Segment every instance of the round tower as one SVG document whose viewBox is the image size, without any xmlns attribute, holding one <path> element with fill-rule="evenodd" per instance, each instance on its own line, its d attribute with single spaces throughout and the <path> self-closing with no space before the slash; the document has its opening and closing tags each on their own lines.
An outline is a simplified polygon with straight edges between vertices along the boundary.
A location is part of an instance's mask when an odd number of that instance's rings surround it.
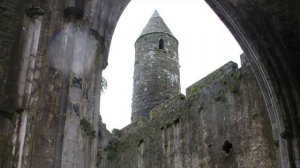
<svg viewBox="0 0 300 168">
<path fill-rule="evenodd" d="M 178 42 L 156 10 L 139 37 L 136 41 L 135 46 L 135 55 L 134 76 L 132 104 L 132 122 L 133 122 L 142 117 L 149 119 L 151 110 L 163 102 L 169 99 L 180 92 L 180 79 L 179 72 L 178 49 Z"/>
</svg>

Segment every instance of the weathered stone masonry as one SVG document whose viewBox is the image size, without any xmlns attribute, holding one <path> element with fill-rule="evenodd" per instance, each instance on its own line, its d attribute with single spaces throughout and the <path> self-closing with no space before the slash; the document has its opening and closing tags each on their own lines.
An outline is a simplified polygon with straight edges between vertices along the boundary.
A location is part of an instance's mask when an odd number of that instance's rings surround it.
<svg viewBox="0 0 300 168">
<path fill-rule="evenodd" d="M 95 167 L 95 162 L 89 160 L 96 160 L 95 150 L 89 150 L 91 144 L 86 135 L 92 135 L 98 128 L 99 146 L 107 146 L 110 137 L 102 122 L 96 128 L 98 118 L 88 118 L 99 109 L 99 100 L 100 96 L 91 85 L 99 86 L 97 77 L 101 76 L 95 68 L 103 69 L 106 65 L 112 36 L 119 17 L 130 0 L 1 0 L 0 5 L 0 149 L 0 167 L 31 167 L 35 168 L 46 167 L 59 168 L 65 166 L 74 167 L 76 157 L 76 165 L 81 166 L 85 163 L 84 167 Z M 299 68 L 300 58 L 299 54 L 300 34 L 300 0 L 295 0 L 205 0 L 235 37 L 245 53 L 260 87 L 268 113 L 268 119 L 271 123 L 277 151 L 280 157 L 280 167 L 300 167 L 300 133 L 299 129 L 300 113 L 300 91 Z M 100 53 L 98 59 L 90 72 L 85 69 L 83 74 L 89 77 L 74 74 L 72 64 L 80 62 L 77 55 L 84 52 L 69 47 L 80 44 L 80 40 L 70 34 L 66 35 L 66 30 L 73 30 L 74 35 L 84 34 L 85 38 L 91 40 L 90 45 L 97 48 L 80 48 L 90 53 Z M 61 44 L 67 44 L 69 57 L 61 53 L 54 53 L 56 64 L 69 70 L 67 75 L 58 69 L 54 69 L 50 61 L 50 53 L 51 40 L 58 36 L 68 40 L 76 39 L 74 43 L 69 41 Z M 71 144 L 77 135 L 85 138 L 76 138 L 79 148 L 68 151 L 67 144 Z M 84 156 L 79 154 L 83 146 L 88 148 Z M 90 54 L 82 54 L 83 59 L 94 57 Z M 79 69 L 85 68 L 88 63 L 80 64 Z M 63 138 L 73 130 L 71 138 Z M 77 90 L 81 87 L 82 92 L 74 96 Z M 253 134 L 256 139 L 260 139 L 260 134 Z M 105 157 L 100 151 L 97 156 L 101 158 Z M 146 162 L 140 156 L 140 165 Z M 57 46 L 59 52 L 63 50 L 63 46 Z M 195 18 L 186 18 L 192 19 L 196 22 L 203 22 Z M 95 144 L 98 139 L 94 138 L 91 143 Z M 236 144 L 232 142 L 234 151 Z M 88 91 L 83 88 L 93 88 Z M 76 117 L 79 112 L 80 118 Z M 94 44 L 99 42 L 100 46 Z M 96 93 L 90 96 L 91 92 Z M 75 57 L 70 53 L 75 53 Z M 73 125 L 75 129 L 70 129 Z"/>
<path fill-rule="evenodd" d="M 143 32 L 150 32 L 157 29 L 157 32 L 146 34 L 138 39 L 136 43 L 136 59 L 134 75 L 133 114 L 133 122 L 121 130 L 114 130 L 111 139 L 105 144 L 99 146 L 98 168 L 115 168 L 119 167 L 146 168 L 161 167 L 169 168 L 230 167 L 251 167 L 255 166 L 265 168 L 278 167 L 280 155 L 277 153 L 267 112 L 260 90 L 245 54 L 241 55 L 242 68 L 238 69 L 237 65 L 231 61 L 186 89 L 186 96 L 179 94 L 175 96 L 174 92 L 166 98 L 156 102 L 152 100 L 167 95 L 168 90 L 158 90 L 156 83 L 165 87 L 176 90 L 169 80 L 157 81 L 162 74 L 161 70 L 166 68 L 164 59 L 169 58 L 167 54 L 163 55 L 159 52 L 164 47 L 160 39 L 165 39 L 170 34 L 160 33 L 169 29 L 157 22 L 151 22 L 152 17 Z M 176 49 L 178 44 L 177 40 L 169 42 L 175 43 Z M 178 65 L 173 71 L 178 72 Z M 147 91 L 148 87 L 154 90 Z M 144 109 L 140 111 L 139 106 Z"/>
<path fill-rule="evenodd" d="M 222 167 L 251 167 L 255 166 L 265 168 L 278 167 L 278 157 L 272 135 L 272 131 L 263 100 L 253 73 L 248 65 L 238 69 L 235 63 L 229 62 L 203 79 L 188 88 L 186 96 L 179 94 L 168 100 L 151 110 L 151 120 L 140 119 L 121 130 L 113 132 L 113 138 L 102 154 L 104 157 L 100 161 L 101 168 L 115 168 L 119 167 L 146 168 L 177 168 Z M 226 147 L 226 141 L 233 147 Z"/>
<path fill-rule="evenodd" d="M 180 77 L 179 72 L 178 49 L 178 42 L 157 12 L 156 10 L 147 24 L 142 33 L 135 43 L 135 56 L 133 93 L 132 98 L 132 120 L 133 122 L 142 117 L 150 118 L 149 111 L 164 101 L 169 99 L 180 92 Z"/>
<path fill-rule="evenodd" d="M 10 168 L 14 167 L 59 168 L 84 167 L 88 168 L 96 167 L 97 157 L 98 136 L 105 133 L 97 130 L 105 131 L 105 125 L 101 124 L 99 113 L 101 71 L 107 64 L 104 54 L 109 45 L 105 43 L 105 39 L 110 40 L 113 29 L 104 31 L 112 20 L 117 20 L 120 15 L 113 10 L 121 11 L 123 7 L 112 10 L 108 7 L 120 1 L 114 1 L 106 2 L 94 0 L 90 1 L 73 0 L 57 1 L 48 0 L 20 1 L 9 0 L 0 2 L 1 8 L 0 26 L 1 40 L 0 76 L 0 142 L 0 167 Z M 100 144 L 104 143 L 108 136 L 100 138 Z"/>
</svg>

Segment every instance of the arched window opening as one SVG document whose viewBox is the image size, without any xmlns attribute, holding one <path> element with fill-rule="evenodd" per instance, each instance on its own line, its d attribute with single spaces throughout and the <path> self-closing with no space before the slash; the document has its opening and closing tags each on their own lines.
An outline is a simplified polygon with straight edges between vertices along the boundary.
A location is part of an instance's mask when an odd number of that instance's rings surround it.
<svg viewBox="0 0 300 168">
<path fill-rule="evenodd" d="M 132 103 L 130 97 L 132 96 L 133 88 L 133 80 L 127 80 L 133 78 L 133 70 L 135 63 L 135 49 L 134 44 L 140 36 L 142 32 L 153 13 L 157 9 L 162 19 L 170 30 L 169 34 L 159 33 L 163 36 L 150 36 L 156 38 L 153 45 L 153 52 L 158 50 L 157 54 L 164 54 L 169 55 L 171 59 L 179 58 L 181 66 L 180 73 L 180 83 L 183 94 L 185 89 L 201 78 L 212 72 L 230 60 L 235 62 L 239 62 L 239 56 L 242 52 L 235 40 L 225 26 L 207 5 L 205 1 L 178 1 L 174 7 L 170 9 L 170 4 L 174 5 L 173 1 L 169 3 L 158 1 L 154 3 L 152 0 L 131 0 L 121 16 L 114 32 L 108 58 L 110 63 L 108 67 L 103 72 L 103 76 L 107 79 L 108 87 L 101 96 L 101 116 L 110 131 L 114 128 L 121 129 L 132 122 L 130 118 L 132 111 L 131 107 Z M 169 42 L 172 47 L 173 41 L 166 40 L 171 36 L 177 38 L 179 45 L 178 50 L 178 55 L 173 54 L 172 48 L 169 48 Z M 207 23 L 197 22 L 185 18 L 198 17 L 198 20 L 208 21 Z M 148 9 L 143 11 L 143 18 L 139 13 L 139 9 Z M 115 106 L 116 99 L 122 104 Z M 181 19 L 173 19 L 176 14 Z M 178 13 L 183 9 L 187 12 Z M 125 52 L 127 56 L 121 57 Z M 128 33 L 128 30 L 132 30 L 132 33 Z M 152 51 L 146 54 L 152 55 Z M 122 87 L 117 86 L 121 83 Z"/>
<path fill-rule="evenodd" d="M 159 49 L 164 49 L 165 48 L 164 44 L 164 40 L 162 39 L 160 39 L 159 42 Z"/>
</svg>

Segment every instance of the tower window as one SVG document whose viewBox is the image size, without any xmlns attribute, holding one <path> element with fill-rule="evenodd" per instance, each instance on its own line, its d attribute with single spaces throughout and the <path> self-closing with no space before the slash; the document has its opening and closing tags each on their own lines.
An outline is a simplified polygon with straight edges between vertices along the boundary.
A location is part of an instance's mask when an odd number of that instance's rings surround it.
<svg viewBox="0 0 300 168">
<path fill-rule="evenodd" d="M 165 40 L 161 39 L 159 41 L 159 49 L 164 49 L 165 47 L 164 41 Z"/>
</svg>

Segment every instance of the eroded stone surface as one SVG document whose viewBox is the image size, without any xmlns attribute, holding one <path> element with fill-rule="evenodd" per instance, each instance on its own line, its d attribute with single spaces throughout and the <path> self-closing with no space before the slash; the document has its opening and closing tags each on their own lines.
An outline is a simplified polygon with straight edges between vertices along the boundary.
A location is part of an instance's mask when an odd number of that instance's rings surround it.
<svg viewBox="0 0 300 168">
<path fill-rule="evenodd" d="M 108 143 L 109 135 L 103 124 L 97 128 L 95 113 L 99 108 L 99 95 L 98 89 L 89 89 L 99 85 L 97 77 L 102 75 L 98 74 L 107 64 L 107 59 L 110 43 L 117 21 L 129 0 L 99 0 L 79 1 L 83 6 L 79 6 L 83 13 L 82 19 L 77 20 L 65 17 L 63 12 L 68 2 L 76 2 L 72 0 L 68 1 L 38 0 L 31 1 L 23 0 L 2 0 L 0 4 L 0 52 L 0 130 L 1 144 L 0 167 L 63 167 L 68 166 L 89 167 L 88 163 L 95 163 L 97 143 L 90 144 L 86 137 L 80 137 L 82 131 L 78 127 L 80 120 L 79 116 L 88 117 L 95 129 L 99 129 L 98 134 L 100 147 Z M 231 31 L 247 55 L 261 88 L 269 113 L 269 119 L 272 123 L 273 133 L 281 155 L 281 167 L 299 167 L 299 143 L 299 123 L 300 118 L 299 89 L 299 29 L 299 0 L 276 0 L 272 1 L 266 0 L 255 1 L 251 0 L 206 0 L 211 7 Z M 78 146 L 82 149 L 86 147 L 94 149 L 86 153 L 79 153 L 77 163 L 61 162 L 63 150 L 63 142 L 69 143 L 73 142 L 63 138 L 64 133 L 68 139 L 74 139 L 78 134 Z M 87 65 L 84 61 L 90 62 L 88 55 L 93 55 L 94 51 L 101 58 L 95 61 L 95 67 L 99 67 L 99 70 L 91 71 L 83 65 Z M 148 141 L 138 138 L 139 152 L 147 156 L 147 145 Z M 196 165 L 200 162 L 207 162 L 212 159 L 208 157 L 200 156 L 201 160 L 194 158 L 185 158 L 187 162 Z M 142 120 L 134 128 L 130 126 L 125 129 L 124 134 L 128 135 L 133 131 L 146 126 Z M 226 99 L 220 94 L 215 93 L 214 101 L 219 102 L 231 100 L 236 102 L 236 99 Z M 147 163 L 140 154 L 135 160 L 140 167 Z M 83 43 L 83 39 L 95 41 L 99 44 L 85 45 L 77 45 Z M 76 31 L 67 32 L 70 23 L 74 23 Z M 235 84 L 231 91 L 236 94 L 241 92 Z M 205 111 L 205 104 L 200 104 L 197 111 Z M 262 139 L 259 134 L 253 135 L 255 142 Z M 70 70 L 75 71 L 68 76 L 61 70 Z M 68 117 L 67 128 L 65 125 L 65 113 L 72 114 Z M 180 156 L 176 156 L 176 163 L 183 164 Z M 264 146 L 250 146 L 254 150 L 260 150 Z M 180 127 L 179 132 L 187 131 L 188 126 Z M 105 149 L 103 149 L 104 155 L 100 152 L 99 158 L 106 158 Z M 260 129 L 254 117 L 252 125 Z M 170 139 L 165 133 L 160 136 L 166 139 Z M 70 41 L 65 43 L 66 37 L 69 33 Z M 64 153 L 72 153 L 72 150 L 64 149 Z M 72 49 L 72 41 L 76 42 L 75 49 Z M 171 152 L 171 148 L 166 148 L 165 153 Z M 236 143 L 229 140 L 233 145 L 234 152 Z M 157 113 L 153 112 L 152 118 L 156 118 Z M 154 156 L 158 161 L 165 159 Z M 78 35 L 85 38 L 75 38 L 74 35 Z M 208 132 L 201 136 L 209 137 Z M 82 89 L 75 93 L 73 89 Z M 64 53 L 64 46 L 69 52 Z M 160 144 L 154 145 L 163 149 Z M 85 75 L 77 75 L 83 71 Z M 77 80 L 73 83 L 74 76 Z M 183 95 L 178 97 L 183 100 Z M 121 132 L 116 131 L 121 137 Z M 166 163 L 171 163 L 170 158 Z M 250 106 L 246 110 L 256 106 Z M 72 55 L 73 51 L 78 54 Z M 207 146 L 212 148 L 213 144 Z M 50 54 L 51 49 L 54 53 Z"/>
<path fill-rule="evenodd" d="M 150 117 L 149 112 L 160 103 L 169 99 L 180 92 L 180 77 L 179 70 L 178 47 L 178 42 L 157 12 L 156 10 L 144 29 L 141 35 L 137 40 L 135 44 L 135 54 L 134 75 L 134 79 L 132 101 L 132 114 L 131 118 L 133 122 L 142 117 L 149 119 Z"/>
<path fill-rule="evenodd" d="M 204 87 L 202 81 L 198 82 L 191 86 L 190 90 L 198 84 L 202 87 L 189 93 L 186 97 L 183 95 L 178 95 L 154 108 L 151 112 L 151 120 L 140 120 L 135 122 L 121 130 L 115 133 L 113 138 L 106 151 L 107 158 L 99 161 L 105 164 L 104 168 L 127 167 L 142 167 L 146 168 L 157 167 L 180 167 L 184 168 L 213 167 L 251 167 L 254 165 L 267 168 L 272 167 L 277 167 L 278 163 L 276 151 L 272 135 L 272 131 L 263 100 L 254 76 L 249 66 L 240 69 L 234 68 L 220 75 L 219 71 L 227 67 L 236 67 L 236 64 L 230 62 L 207 77 L 202 80 L 212 79 Z M 233 146 L 225 151 L 223 146 L 226 141 Z M 214 76 L 218 76 L 218 78 L 211 78 Z"/>
</svg>

